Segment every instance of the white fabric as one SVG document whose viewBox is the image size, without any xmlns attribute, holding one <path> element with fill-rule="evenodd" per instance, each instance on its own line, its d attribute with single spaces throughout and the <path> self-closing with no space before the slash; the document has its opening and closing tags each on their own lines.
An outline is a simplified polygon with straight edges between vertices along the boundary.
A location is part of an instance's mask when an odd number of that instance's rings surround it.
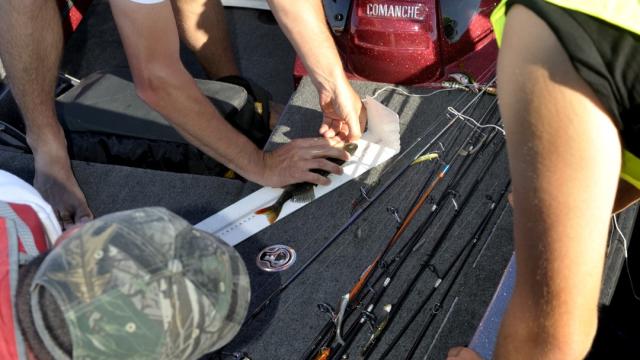
<svg viewBox="0 0 640 360">
<path fill-rule="evenodd" d="M 5 171 L 0 170 L 0 200 L 11 203 L 29 205 L 37 214 L 42 222 L 49 241 L 53 244 L 58 238 L 62 232 L 60 225 L 51 207 L 42 197 L 36 189 L 21 179 Z"/>
</svg>

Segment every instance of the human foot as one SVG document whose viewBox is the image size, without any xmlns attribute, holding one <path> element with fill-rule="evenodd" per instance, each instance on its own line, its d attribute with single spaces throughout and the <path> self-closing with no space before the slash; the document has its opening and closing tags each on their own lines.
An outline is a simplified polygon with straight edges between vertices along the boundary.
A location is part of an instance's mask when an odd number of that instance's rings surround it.
<svg viewBox="0 0 640 360">
<path fill-rule="evenodd" d="M 40 193 L 47 202 L 51 205 L 63 228 L 67 229 L 71 227 L 75 224 L 85 223 L 93 219 L 93 214 L 89 208 L 85 197 L 77 182 L 71 169 L 70 162 L 65 148 L 62 152 L 57 149 L 50 149 L 51 151 L 42 151 L 35 153 L 35 167 L 34 186 Z"/>
</svg>

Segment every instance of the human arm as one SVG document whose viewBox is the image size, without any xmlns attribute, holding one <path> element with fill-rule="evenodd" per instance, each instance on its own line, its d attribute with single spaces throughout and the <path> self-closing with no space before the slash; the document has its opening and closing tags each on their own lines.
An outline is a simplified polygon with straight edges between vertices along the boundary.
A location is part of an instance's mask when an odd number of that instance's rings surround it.
<svg viewBox="0 0 640 360">
<path fill-rule="evenodd" d="M 609 224 L 618 182 L 621 160 L 621 145 L 615 124 L 603 109 L 590 87 L 579 77 L 559 42 L 545 23 L 525 7 L 515 5 L 508 14 L 503 43 L 498 63 L 498 95 L 506 131 L 514 202 L 514 233 L 517 269 L 516 282 L 512 298 L 502 322 L 495 353 L 495 359 L 582 359 L 589 351 L 597 326 L 597 310 Z"/>
<path fill-rule="evenodd" d="M 308 139 L 294 141 L 272 152 L 262 152 L 247 138 L 233 128 L 216 110 L 210 102 L 200 91 L 180 60 L 178 33 L 170 1 L 149 5 L 138 4 L 127 0 L 110 0 L 111 7 L 127 56 L 138 94 L 144 101 L 161 114 L 192 144 L 246 178 L 263 185 L 280 186 L 303 181 L 326 184 L 327 180 L 310 171 L 315 168 L 327 170 L 333 173 L 340 173 L 341 169 L 323 157 L 347 159 L 348 155 L 341 149 L 336 148 L 328 141 Z"/>
<path fill-rule="evenodd" d="M 332 137 L 338 135 L 349 141 L 355 141 L 359 139 L 366 123 L 366 112 L 358 95 L 353 89 L 347 79 L 336 47 L 325 20 L 322 4 L 320 0 L 269 0 L 270 6 L 283 31 L 294 47 L 306 68 L 318 92 L 320 105 L 324 115 L 323 124 L 320 129 L 320 133 L 326 137 Z"/>
</svg>

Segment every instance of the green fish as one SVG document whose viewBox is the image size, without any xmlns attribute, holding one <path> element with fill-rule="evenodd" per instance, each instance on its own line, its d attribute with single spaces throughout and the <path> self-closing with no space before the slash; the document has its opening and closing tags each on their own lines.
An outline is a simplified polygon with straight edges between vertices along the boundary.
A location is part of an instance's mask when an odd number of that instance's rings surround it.
<svg viewBox="0 0 640 360">
<path fill-rule="evenodd" d="M 288 185 L 284 188 L 284 192 L 280 196 L 275 203 L 268 207 L 256 211 L 255 214 L 266 215 L 270 224 L 274 223 L 278 218 L 284 204 L 290 200 L 299 203 L 306 203 L 315 199 L 314 189 L 315 184 L 305 182 Z M 353 155 L 357 149 L 357 143 L 348 143 L 342 148 L 351 155 Z M 328 171 L 324 170 L 315 169 L 311 171 L 326 177 L 329 173 Z M 332 158 L 328 158 L 328 160 L 341 166 L 345 163 L 343 160 Z"/>
</svg>

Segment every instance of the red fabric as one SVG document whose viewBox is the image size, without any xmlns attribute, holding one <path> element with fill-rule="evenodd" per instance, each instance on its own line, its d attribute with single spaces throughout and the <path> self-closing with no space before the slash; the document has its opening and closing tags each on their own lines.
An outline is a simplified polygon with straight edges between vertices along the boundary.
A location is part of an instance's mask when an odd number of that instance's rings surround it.
<svg viewBox="0 0 640 360">
<path fill-rule="evenodd" d="M 88 8 L 91 3 L 91 0 L 75 0 L 71 1 L 67 0 L 57 0 L 62 16 L 62 22 L 65 38 L 68 38 L 69 35 L 75 31 L 81 22 Z"/>
<path fill-rule="evenodd" d="M 17 340 L 15 335 L 17 329 L 14 323 L 14 315 L 13 302 L 11 298 L 11 256 L 17 256 L 17 254 L 9 254 L 9 241 L 7 224 L 13 219 L 0 217 L 0 359 L 18 359 Z M 44 227 L 37 214 L 29 205 L 9 203 L 9 206 L 16 214 L 27 226 L 31 232 L 33 237 L 36 249 L 41 253 L 49 248 Z M 25 249 L 22 243 L 23 239 L 17 239 L 18 243 L 18 250 L 24 254 Z M 33 358 L 28 349 L 26 349 L 29 360 Z M 17 265 L 19 259 L 15 258 L 13 263 Z M 12 270 L 17 273 L 18 268 Z"/>
<path fill-rule="evenodd" d="M 7 224 L 7 219 L 0 217 L 0 327 L 2 335 L 0 338 L 0 359 L 18 359 L 16 345 L 15 332 L 12 303 L 11 299 L 10 266 L 9 242 Z"/>
<path fill-rule="evenodd" d="M 8 203 L 9 205 L 29 228 L 33 236 L 36 248 L 38 249 L 39 253 L 45 252 L 48 248 L 48 244 L 44 227 L 37 214 L 29 205 Z M 21 253 L 25 253 L 25 250 L 22 241 L 24 239 L 20 239 L 19 250 Z"/>
</svg>

